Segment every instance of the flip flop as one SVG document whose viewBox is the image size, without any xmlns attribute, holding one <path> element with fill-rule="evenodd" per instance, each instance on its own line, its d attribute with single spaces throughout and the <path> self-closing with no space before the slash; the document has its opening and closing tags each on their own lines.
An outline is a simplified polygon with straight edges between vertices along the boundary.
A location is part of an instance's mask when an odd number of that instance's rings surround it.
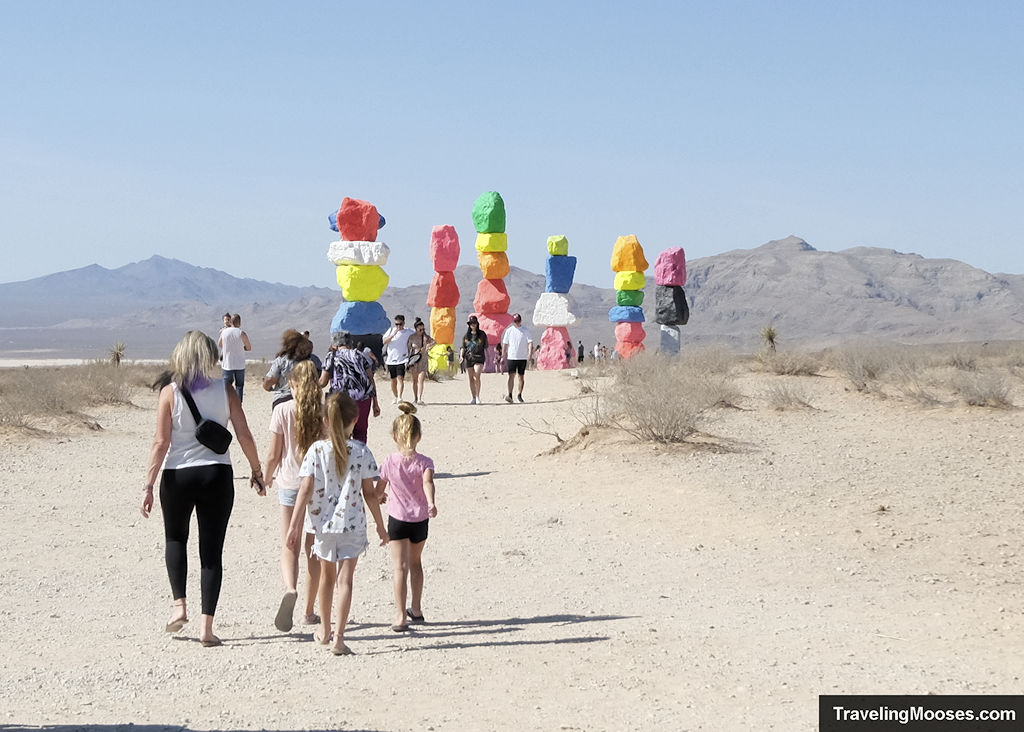
<svg viewBox="0 0 1024 732">
<path fill-rule="evenodd" d="M 182 618 L 170 622 L 166 624 L 165 628 L 165 632 L 172 633 L 177 632 L 182 629 L 184 625 L 188 622 L 188 618 Z"/>
<path fill-rule="evenodd" d="M 282 632 L 287 632 L 291 630 L 293 626 L 293 613 L 297 598 L 297 592 L 291 591 L 285 593 L 281 601 L 274 623 L 276 628 Z"/>
<path fill-rule="evenodd" d="M 332 646 L 331 651 L 333 655 L 338 656 L 350 655 L 354 655 L 353 651 L 346 645 L 342 644 L 340 648 L 336 646 Z"/>
<path fill-rule="evenodd" d="M 411 623 L 425 623 L 425 619 L 423 615 L 417 615 L 412 612 L 411 609 L 407 609 L 406 614 L 409 619 Z"/>
<path fill-rule="evenodd" d="M 322 622 L 320 616 L 315 613 L 304 615 L 303 620 L 303 624 L 308 625 L 318 625 Z"/>
<path fill-rule="evenodd" d="M 314 632 L 314 640 L 321 645 L 328 645 L 334 637 L 333 630 L 329 637 L 325 639 L 320 635 L 320 631 L 318 630 Z"/>
<path fill-rule="evenodd" d="M 409 632 L 409 626 L 404 624 L 398 625 L 392 625 L 391 630 L 397 633 Z"/>
<path fill-rule="evenodd" d="M 202 647 L 215 647 L 222 646 L 223 642 L 220 638 L 216 637 L 211 639 L 201 640 L 200 641 Z"/>
</svg>

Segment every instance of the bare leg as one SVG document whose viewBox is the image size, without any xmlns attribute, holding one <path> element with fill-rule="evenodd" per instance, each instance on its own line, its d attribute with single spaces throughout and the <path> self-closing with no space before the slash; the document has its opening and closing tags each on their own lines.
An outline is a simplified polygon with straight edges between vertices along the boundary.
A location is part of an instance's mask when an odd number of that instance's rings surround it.
<svg viewBox="0 0 1024 732">
<path fill-rule="evenodd" d="M 510 368 L 509 370 L 507 382 L 507 394 L 510 401 L 513 391 L 515 373 L 514 370 Z"/>
<path fill-rule="evenodd" d="M 220 645 L 220 640 L 212 631 L 214 616 L 212 615 L 203 614 L 201 617 L 200 642 L 206 645 Z"/>
<path fill-rule="evenodd" d="M 305 533 L 305 549 L 307 573 L 307 581 L 305 603 L 305 614 L 307 617 L 316 615 L 314 606 L 321 575 L 321 567 L 319 559 L 310 552 L 314 541 L 314 534 L 310 533 Z"/>
<path fill-rule="evenodd" d="M 337 582 L 336 627 L 335 633 L 334 650 L 340 650 L 345 648 L 344 639 L 344 633 L 350 611 L 354 573 L 358 558 L 343 559 L 338 565 Z"/>
<path fill-rule="evenodd" d="M 406 624 L 405 614 L 407 595 L 407 581 L 409 574 L 409 565 L 410 543 L 409 539 L 403 539 L 389 542 L 391 549 L 394 573 L 393 581 L 396 609 L 396 619 L 393 625 L 400 626 Z"/>
<path fill-rule="evenodd" d="M 288 547 L 286 541 L 288 531 L 295 506 L 281 506 L 281 569 L 286 591 L 294 592 L 297 588 L 298 564 L 298 552 Z"/>
<path fill-rule="evenodd" d="M 395 398 L 397 400 L 399 395 L 398 384 L 398 377 L 395 377 L 390 380 L 391 384 L 392 391 Z"/>
<path fill-rule="evenodd" d="M 422 553 L 425 547 L 426 541 L 413 544 L 410 543 L 408 555 L 409 581 L 411 596 L 411 605 L 410 609 L 413 615 L 423 616 L 421 605 L 424 575 L 421 561 Z"/>
<path fill-rule="evenodd" d="M 518 391 L 518 395 L 521 396 L 523 391 L 524 385 L 524 378 L 525 378 L 523 374 L 517 374 Z M 512 378 L 510 374 L 510 394 L 511 392 L 511 384 Z"/>
<path fill-rule="evenodd" d="M 320 642 L 325 645 L 329 642 L 331 631 L 331 612 L 334 596 L 334 588 L 337 581 L 338 571 L 338 564 L 321 559 L 321 573 L 319 587 L 319 600 L 321 611 L 321 635 Z"/>
<path fill-rule="evenodd" d="M 404 393 L 405 383 L 405 377 L 400 375 L 398 378 L 398 389 L 397 396 L 400 402 L 402 401 Z"/>
<path fill-rule="evenodd" d="M 168 632 L 175 632 L 180 629 L 183 624 L 188 622 L 187 609 L 187 599 L 183 597 L 174 601 L 172 605 L 172 614 L 167 624 L 167 628 Z"/>
</svg>

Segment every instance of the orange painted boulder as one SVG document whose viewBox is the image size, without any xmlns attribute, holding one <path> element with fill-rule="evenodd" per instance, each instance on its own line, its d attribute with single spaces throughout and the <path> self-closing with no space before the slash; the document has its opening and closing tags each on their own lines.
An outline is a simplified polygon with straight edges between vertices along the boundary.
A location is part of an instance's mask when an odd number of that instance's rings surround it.
<svg viewBox="0 0 1024 732">
<path fill-rule="evenodd" d="M 478 259 L 484 279 L 501 279 L 510 275 L 510 265 L 506 252 L 478 252 Z"/>
<path fill-rule="evenodd" d="M 429 289 L 426 304 L 432 307 L 453 308 L 459 304 L 460 294 L 454 272 L 450 271 L 437 271 L 433 277 Z"/>
<path fill-rule="evenodd" d="M 611 269 L 616 272 L 623 272 L 627 271 L 642 272 L 646 271 L 649 265 L 644 255 L 643 249 L 635 235 L 619 236 L 614 246 L 611 261 Z"/>
<path fill-rule="evenodd" d="M 375 206 L 366 201 L 345 197 L 342 202 L 337 215 L 337 222 L 338 230 L 343 240 L 372 242 L 376 240 L 380 218 Z"/>
<path fill-rule="evenodd" d="M 621 341 L 616 343 L 615 349 L 621 358 L 629 358 L 638 353 L 646 351 L 643 343 L 637 343 L 625 341 Z"/>
<path fill-rule="evenodd" d="M 435 307 L 431 310 L 430 319 L 430 323 L 431 335 L 437 343 L 444 344 L 449 344 L 454 343 L 456 312 L 455 307 Z"/>
<path fill-rule="evenodd" d="M 476 295 L 473 302 L 474 309 L 481 314 L 488 314 L 507 313 L 510 303 L 510 298 L 503 280 L 499 279 L 482 279 L 478 285 Z"/>
</svg>

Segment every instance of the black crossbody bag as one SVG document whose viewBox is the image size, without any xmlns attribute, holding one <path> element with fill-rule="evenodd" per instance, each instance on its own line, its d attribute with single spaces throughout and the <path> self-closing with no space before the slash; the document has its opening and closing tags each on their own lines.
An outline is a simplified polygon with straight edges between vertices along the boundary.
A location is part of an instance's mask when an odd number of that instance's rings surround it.
<svg viewBox="0 0 1024 732">
<path fill-rule="evenodd" d="M 194 435 L 198 442 L 219 455 L 227 452 L 232 440 L 232 434 L 227 428 L 216 422 L 202 417 L 188 389 L 182 386 L 180 390 L 190 410 L 196 424 Z"/>
</svg>

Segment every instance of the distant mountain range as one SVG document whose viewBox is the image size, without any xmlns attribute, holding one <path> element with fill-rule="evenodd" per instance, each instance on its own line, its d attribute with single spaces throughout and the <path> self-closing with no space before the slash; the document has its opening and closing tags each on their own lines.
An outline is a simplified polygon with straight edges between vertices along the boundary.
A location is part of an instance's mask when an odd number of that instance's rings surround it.
<svg viewBox="0 0 1024 732">
<path fill-rule="evenodd" d="M 686 290 L 691 306 L 690 324 L 682 327 L 683 343 L 719 341 L 740 349 L 756 349 L 761 328 L 771 323 L 779 333 L 780 345 L 825 346 L 855 337 L 879 337 L 906 342 L 1024 339 L 1024 275 L 991 274 L 952 259 L 930 259 L 886 249 L 861 247 L 835 252 L 817 251 L 802 239 L 793 236 L 752 249 L 731 251 L 690 261 Z M 114 270 L 94 265 L 17 283 L 0 284 L 0 356 L 101 357 L 116 340 L 128 343 L 128 358 L 164 357 L 185 330 L 198 328 L 215 335 L 224 311 L 239 312 L 254 344 L 253 357 L 272 357 L 284 328 L 310 329 L 318 351 L 325 350 L 330 321 L 341 300 L 340 291 L 315 287 L 298 287 L 233 277 L 227 273 L 155 256 Z M 588 346 L 615 340 L 606 313 L 615 301 L 614 290 L 576 283 L 571 289 L 580 323 L 569 331 Z M 510 310 L 522 312 L 529 325 L 535 301 L 544 289 L 544 276 L 513 267 L 506 283 L 512 302 Z M 389 288 L 380 301 L 388 313 L 430 318 L 426 300 L 429 283 L 403 288 Z M 460 320 L 469 314 L 480 274 L 478 267 L 466 265 L 455 271 L 463 302 L 457 310 Z M 653 315 L 653 271 L 648 271 L 646 313 Z M 658 325 L 648 322 L 648 347 L 658 347 Z M 647 252 L 652 264 L 657 252 Z"/>
</svg>

